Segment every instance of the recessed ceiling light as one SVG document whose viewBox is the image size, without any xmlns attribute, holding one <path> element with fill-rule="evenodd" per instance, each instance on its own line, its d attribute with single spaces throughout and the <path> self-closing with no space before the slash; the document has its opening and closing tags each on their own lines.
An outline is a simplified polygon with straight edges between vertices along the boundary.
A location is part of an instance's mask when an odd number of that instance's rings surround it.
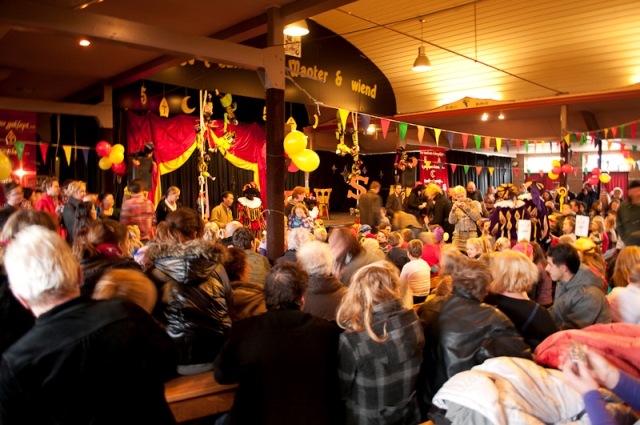
<svg viewBox="0 0 640 425">
<path fill-rule="evenodd" d="M 81 39 L 79 43 L 80 46 L 85 47 L 89 46 L 91 43 L 90 41 L 86 39 Z"/>
<path fill-rule="evenodd" d="M 481 119 L 484 121 L 487 121 L 489 116 L 488 115 L 486 112 L 484 113 L 483 114 Z"/>
<path fill-rule="evenodd" d="M 502 112 L 503 111 L 501 111 L 499 116 L 497 117 L 502 120 L 505 118 Z"/>
</svg>

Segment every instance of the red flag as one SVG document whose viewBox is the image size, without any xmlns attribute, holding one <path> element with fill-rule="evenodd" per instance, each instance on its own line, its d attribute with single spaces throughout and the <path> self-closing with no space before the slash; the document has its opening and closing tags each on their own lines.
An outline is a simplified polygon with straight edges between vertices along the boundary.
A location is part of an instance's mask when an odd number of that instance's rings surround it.
<svg viewBox="0 0 640 425">
<path fill-rule="evenodd" d="M 631 138 L 634 139 L 636 138 L 636 122 L 633 122 L 631 125 Z"/>
<path fill-rule="evenodd" d="M 49 148 L 49 144 L 44 143 L 40 143 L 40 148 L 42 156 L 43 162 L 46 165 L 48 146 Z"/>
<path fill-rule="evenodd" d="M 491 138 L 490 136 L 485 136 L 484 140 L 485 146 L 485 150 L 489 150 Z"/>
<path fill-rule="evenodd" d="M 520 168 L 514 168 L 513 170 L 516 178 L 517 176 L 518 178 L 519 169 Z"/>
<path fill-rule="evenodd" d="M 454 173 L 455 173 L 457 166 L 457 164 L 449 164 L 451 168 L 453 174 Z"/>
<path fill-rule="evenodd" d="M 481 166 L 477 166 L 476 167 L 475 166 L 476 170 L 478 177 L 481 173 L 483 167 Z"/>
<path fill-rule="evenodd" d="M 516 139 L 516 144 L 517 150 L 519 153 L 520 149 L 520 140 L 518 139 Z"/>
<path fill-rule="evenodd" d="M 463 149 L 466 149 L 467 147 L 468 134 L 463 134 L 461 135 L 462 139 Z"/>
<path fill-rule="evenodd" d="M 387 139 L 386 138 L 389 127 L 390 121 L 387 119 L 382 119 L 381 117 L 380 122 L 381 126 L 383 135 L 383 138 Z"/>
</svg>

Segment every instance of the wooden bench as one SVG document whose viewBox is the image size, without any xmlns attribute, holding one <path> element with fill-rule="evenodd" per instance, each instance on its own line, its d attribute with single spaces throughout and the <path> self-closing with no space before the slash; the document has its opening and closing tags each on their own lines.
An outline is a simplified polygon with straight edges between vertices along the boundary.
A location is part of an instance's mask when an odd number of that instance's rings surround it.
<svg viewBox="0 0 640 425">
<path fill-rule="evenodd" d="M 222 385 L 216 382 L 212 371 L 188 376 L 181 376 L 170 381 L 165 384 L 165 396 L 175 418 L 178 423 L 182 423 L 187 421 L 206 417 L 229 411 L 232 407 L 235 396 L 235 389 L 238 384 L 228 385 Z"/>
</svg>

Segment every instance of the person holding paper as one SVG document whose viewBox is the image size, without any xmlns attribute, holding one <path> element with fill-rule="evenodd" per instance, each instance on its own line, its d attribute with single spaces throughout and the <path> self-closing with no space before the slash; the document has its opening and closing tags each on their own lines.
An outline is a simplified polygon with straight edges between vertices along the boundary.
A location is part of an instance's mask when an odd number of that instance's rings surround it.
<svg viewBox="0 0 640 425">
<path fill-rule="evenodd" d="M 518 195 L 518 190 L 513 184 L 507 183 L 499 186 L 497 192 L 497 197 L 501 200 L 495 203 L 495 208 L 490 218 L 491 222 L 490 229 L 492 234 L 497 238 L 505 237 L 511 241 L 513 247 L 518 241 L 518 224 L 519 220 L 530 220 L 531 216 L 527 210 L 525 202 L 517 199 Z"/>
</svg>

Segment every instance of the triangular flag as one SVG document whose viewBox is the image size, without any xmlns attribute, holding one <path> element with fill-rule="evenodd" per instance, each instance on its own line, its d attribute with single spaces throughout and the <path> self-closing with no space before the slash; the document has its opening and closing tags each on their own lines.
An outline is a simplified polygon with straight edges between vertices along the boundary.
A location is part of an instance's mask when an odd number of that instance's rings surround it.
<svg viewBox="0 0 640 425">
<path fill-rule="evenodd" d="M 609 130 L 610 129 L 606 128 L 604 130 L 604 139 L 607 139 L 608 138 L 608 134 Z"/>
<path fill-rule="evenodd" d="M 570 147 L 570 140 L 571 136 L 572 135 L 568 134 L 564 136 L 564 140 L 568 147 L 569 145 Z"/>
<path fill-rule="evenodd" d="M 439 138 L 441 131 L 441 129 L 435 128 L 434 129 L 436 146 L 439 146 Z"/>
<path fill-rule="evenodd" d="M 14 144 L 17 154 L 18 160 L 21 161 L 23 155 L 25 144 L 24 142 L 16 141 Z"/>
<path fill-rule="evenodd" d="M 545 146 L 545 142 L 543 139 L 541 142 L 541 150 L 543 151 Z M 534 150 L 535 152 L 535 149 Z"/>
<path fill-rule="evenodd" d="M 475 166 L 476 170 L 478 177 L 481 173 L 483 167 L 481 166 L 477 166 L 476 167 Z"/>
<path fill-rule="evenodd" d="M 474 135 L 475 143 L 477 151 L 478 150 L 480 149 L 481 138 L 482 137 L 478 135 Z"/>
<path fill-rule="evenodd" d="M 501 149 L 501 147 L 502 139 L 500 138 L 496 138 L 496 148 L 499 153 Z"/>
<path fill-rule="evenodd" d="M 631 138 L 634 139 L 636 138 L 636 122 L 633 122 L 631 125 Z"/>
<path fill-rule="evenodd" d="M 626 144 L 624 143 L 620 143 L 620 148 L 621 152 L 624 152 L 626 147 Z"/>
<path fill-rule="evenodd" d="M 611 130 L 613 137 L 614 138 L 618 137 L 617 136 L 618 128 L 616 127 L 612 127 Z"/>
<path fill-rule="evenodd" d="M 466 149 L 467 147 L 468 138 L 468 134 L 462 134 L 461 137 L 462 139 L 463 149 Z"/>
<path fill-rule="evenodd" d="M 517 176 L 518 178 L 519 169 L 520 168 L 514 168 L 513 170 L 516 178 Z"/>
<path fill-rule="evenodd" d="M 633 145 L 632 148 L 633 153 L 636 153 L 637 149 L 637 146 L 635 145 Z"/>
<path fill-rule="evenodd" d="M 488 167 L 489 172 L 490 176 L 492 176 L 494 172 L 494 169 L 496 168 L 492 167 Z"/>
<path fill-rule="evenodd" d="M 454 173 L 455 173 L 457 166 L 457 164 L 449 164 L 451 168 L 453 174 Z"/>
<path fill-rule="evenodd" d="M 530 176 L 531 174 L 531 173 L 530 169 L 527 169 L 527 175 Z"/>
<path fill-rule="evenodd" d="M 485 136 L 484 141 L 485 150 L 489 150 L 491 138 L 490 136 Z"/>
<path fill-rule="evenodd" d="M 580 141 L 580 145 L 582 146 L 586 141 L 586 134 L 582 133 L 584 134 L 581 134 Z"/>
<path fill-rule="evenodd" d="M 71 152 L 72 146 L 62 145 L 68 165 L 70 165 L 71 156 Z"/>
<path fill-rule="evenodd" d="M 82 151 L 85 163 L 88 167 L 89 164 L 88 163 L 89 149 L 87 148 L 83 148 Z"/>
<path fill-rule="evenodd" d="M 527 154 L 529 150 L 529 141 L 527 140 L 525 140 L 525 150 Z"/>
<path fill-rule="evenodd" d="M 424 126 L 418 125 L 417 128 L 418 139 L 420 144 L 422 143 L 424 134 L 425 128 Z"/>
<path fill-rule="evenodd" d="M 451 132 L 447 132 L 447 137 L 449 142 L 450 148 L 451 150 L 453 147 L 454 135 L 455 134 Z"/>
<path fill-rule="evenodd" d="M 607 141 L 608 150 L 610 150 L 613 142 L 608 140 Z"/>
<path fill-rule="evenodd" d="M 510 152 L 510 144 L 511 140 L 510 139 L 506 139 L 506 144 L 507 152 Z"/>
<path fill-rule="evenodd" d="M 338 109 L 338 114 L 340 118 L 342 124 L 342 128 L 345 129 L 346 129 L 346 123 L 350 112 L 348 110 L 342 109 Z"/>
<path fill-rule="evenodd" d="M 544 176 L 544 172 L 545 171 L 541 170 L 539 172 L 540 177 L 543 177 Z"/>
<path fill-rule="evenodd" d="M 431 161 L 427 160 L 422 161 L 424 162 L 424 169 L 428 169 L 430 167 L 431 163 Z"/>
<path fill-rule="evenodd" d="M 520 140 L 518 139 L 516 139 L 516 146 L 518 153 L 520 150 Z"/>
<path fill-rule="evenodd" d="M 577 176 L 578 169 L 576 166 L 574 169 L 573 167 L 574 176 L 578 177 Z"/>
<path fill-rule="evenodd" d="M 360 115 L 361 122 L 362 124 L 362 128 L 364 132 L 367 132 L 370 122 L 371 118 L 369 115 L 361 114 Z"/>
<path fill-rule="evenodd" d="M 400 137 L 401 142 L 402 141 L 404 141 L 406 135 L 407 129 L 407 123 L 400 122 L 398 125 Z"/>
<path fill-rule="evenodd" d="M 469 166 L 467 165 L 465 165 L 463 166 L 465 174 L 468 172 L 469 168 Z"/>
<path fill-rule="evenodd" d="M 43 159 L 43 164 L 47 165 L 46 164 L 47 157 L 47 153 L 49 146 L 49 144 L 44 143 L 40 143 L 39 147 L 40 147 L 42 159 Z"/>
<path fill-rule="evenodd" d="M 390 121 L 387 119 L 380 119 L 380 124 L 382 129 L 383 137 L 384 138 L 386 139 L 387 134 L 389 127 Z"/>
<path fill-rule="evenodd" d="M 552 142 L 549 143 L 550 148 L 550 152 L 553 152 L 553 147 L 554 143 Z M 559 141 L 558 144 L 560 143 Z"/>
<path fill-rule="evenodd" d="M 621 133 L 620 138 L 623 139 L 624 139 L 625 127 L 625 125 L 620 125 L 620 131 Z"/>
</svg>

